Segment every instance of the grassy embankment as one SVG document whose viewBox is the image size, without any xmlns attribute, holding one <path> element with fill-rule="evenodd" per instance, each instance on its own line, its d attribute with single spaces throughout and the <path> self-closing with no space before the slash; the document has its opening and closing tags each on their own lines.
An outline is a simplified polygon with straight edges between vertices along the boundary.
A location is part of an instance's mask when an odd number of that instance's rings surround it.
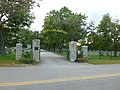
<svg viewBox="0 0 120 90">
<path fill-rule="evenodd" d="M 100 57 L 98 54 L 89 54 L 89 58 L 87 62 L 87 63 L 94 64 L 120 64 L 120 55 L 119 57 L 115 57 L 113 55 L 111 59 L 111 56 L 109 56 L 105 55 Z M 56 53 L 61 55 L 67 57 L 67 53 L 63 52 L 65 53 Z"/>
</svg>

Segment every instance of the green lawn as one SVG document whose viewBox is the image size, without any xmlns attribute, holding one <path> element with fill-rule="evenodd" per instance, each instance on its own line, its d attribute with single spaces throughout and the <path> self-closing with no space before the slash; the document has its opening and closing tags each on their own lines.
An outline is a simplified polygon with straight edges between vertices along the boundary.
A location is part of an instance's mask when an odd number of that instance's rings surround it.
<svg viewBox="0 0 120 90">
<path fill-rule="evenodd" d="M 16 61 L 15 58 L 15 54 L 7 54 L 9 55 L 0 56 L 0 62 L 12 62 Z"/>
<path fill-rule="evenodd" d="M 88 60 L 87 62 L 91 64 L 120 64 L 120 60 Z"/>
<path fill-rule="evenodd" d="M 89 58 L 90 60 L 120 60 L 120 56 L 118 57 L 116 57 L 112 56 L 112 59 L 111 58 L 111 56 L 109 56 L 105 55 L 100 57 L 98 54 L 89 54 Z"/>
<path fill-rule="evenodd" d="M 21 61 L 17 61 L 15 58 L 15 56 L 16 58 L 15 53 L 11 54 L 5 55 L 4 56 L 0 56 L 0 67 L 4 67 L 17 66 L 15 67 L 24 66 L 29 66 L 38 64 L 39 63 L 35 61 L 31 64 L 32 63 L 25 63 Z M 32 59 L 32 54 L 30 54 L 30 60 L 34 61 Z M 23 58 L 26 62 L 26 58 L 22 55 L 22 60 Z"/>
<path fill-rule="evenodd" d="M 15 53 L 13 54 L 9 54 L 4 56 L 0 56 L 0 64 L 1 68 L 3 66 L 12 66 L 16 64 L 21 64 L 19 61 L 15 60 Z"/>
<path fill-rule="evenodd" d="M 89 58 L 87 62 L 87 63 L 94 64 L 120 64 L 120 55 L 119 57 L 115 57 L 113 55 L 111 60 L 111 56 L 106 56 L 106 55 L 99 57 L 99 55 L 97 54 L 89 54 Z M 67 53 L 65 52 L 61 52 L 63 53 L 57 53 L 57 54 L 67 57 Z"/>
<path fill-rule="evenodd" d="M 60 52 L 62 53 L 55 52 L 55 53 L 60 55 L 63 56 L 67 57 L 67 53 L 65 52 Z"/>
<path fill-rule="evenodd" d="M 107 56 L 105 55 L 100 57 L 99 55 L 95 54 L 90 54 L 89 57 L 88 63 L 93 64 L 120 64 L 120 55 L 119 57 L 115 57 L 113 55 L 111 60 L 111 56 Z"/>
</svg>

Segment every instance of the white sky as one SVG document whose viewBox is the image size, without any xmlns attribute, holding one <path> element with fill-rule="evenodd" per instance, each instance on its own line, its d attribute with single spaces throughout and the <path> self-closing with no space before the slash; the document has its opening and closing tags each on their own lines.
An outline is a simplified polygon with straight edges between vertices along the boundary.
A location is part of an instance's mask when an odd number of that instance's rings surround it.
<svg viewBox="0 0 120 90">
<path fill-rule="evenodd" d="M 118 0 L 42 0 L 40 3 L 40 8 L 37 8 L 37 7 L 33 9 L 33 11 L 35 15 L 36 19 L 35 18 L 33 25 L 32 23 L 31 28 L 34 32 L 35 30 L 40 31 L 42 30 L 42 26 L 44 23 L 44 19 L 46 15 L 46 13 L 50 13 L 48 12 L 55 9 L 56 10 L 58 10 L 65 6 L 67 7 L 75 13 L 77 12 L 78 13 L 86 14 L 87 17 L 88 15 L 89 20 L 95 21 L 97 23 L 101 20 L 104 14 L 109 13 L 111 17 L 116 18 L 120 19 L 118 18 L 120 18 L 120 1 Z"/>
</svg>

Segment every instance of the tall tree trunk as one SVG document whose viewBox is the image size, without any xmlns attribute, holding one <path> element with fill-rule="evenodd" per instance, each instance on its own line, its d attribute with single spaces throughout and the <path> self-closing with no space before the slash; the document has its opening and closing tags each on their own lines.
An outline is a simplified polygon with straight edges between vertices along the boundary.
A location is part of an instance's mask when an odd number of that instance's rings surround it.
<svg viewBox="0 0 120 90">
<path fill-rule="evenodd" d="M 3 30 L 1 29 L 3 29 L 0 25 L 0 55 L 5 55 L 5 46 L 4 41 Z"/>
</svg>

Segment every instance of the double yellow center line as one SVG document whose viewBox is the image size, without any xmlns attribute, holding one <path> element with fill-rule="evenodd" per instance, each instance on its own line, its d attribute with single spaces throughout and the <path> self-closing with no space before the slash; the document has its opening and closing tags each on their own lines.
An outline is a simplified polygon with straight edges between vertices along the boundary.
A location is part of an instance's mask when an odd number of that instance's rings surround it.
<svg viewBox="0 0 120 90">
<path fill-rule="evenodd" d="M 9 86 L 13 86 L 26 85 L 39 84 L 43 84 L 54 83 L 62 82 L 71 81 L 83 80 L 92 79 L 103 78 L 116 76 L 120 76 L 120 73 L 115 73 L 117 74 L 106 74 L 102 75 L 90 76 L 76 77 L 69 78 L 57 79 L 43 80 L 27 81 L 21 82 L 11 82 L 5 83 L 7 82 L 3 83 L 1 81 L 0 86 L 1 87 Z"/>
</svg>

